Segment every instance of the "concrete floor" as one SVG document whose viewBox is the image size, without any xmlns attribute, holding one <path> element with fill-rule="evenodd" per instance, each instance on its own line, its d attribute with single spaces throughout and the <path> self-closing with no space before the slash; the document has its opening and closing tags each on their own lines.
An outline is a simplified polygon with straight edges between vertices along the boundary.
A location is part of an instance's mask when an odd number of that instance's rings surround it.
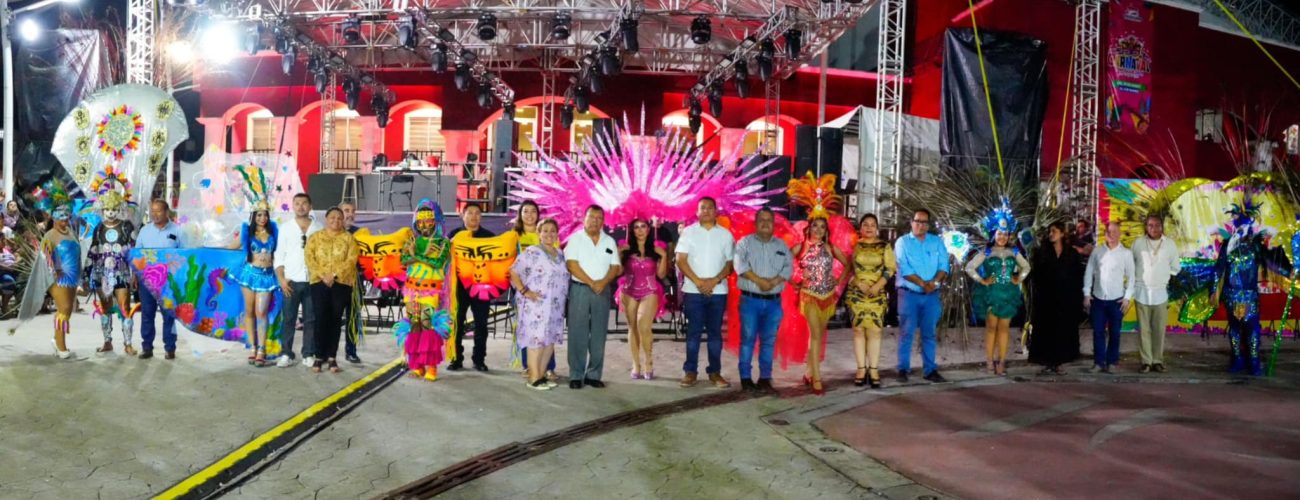
<svg viewBox="0 0 1300 500">
<path fill-rule="evenodd" d="M 959 424 L 972 429 L 986 422 L 1105 394 L 1062 391 L 1055 388 L 1115 384 L 1083 374 L 1039 379 L 1035 367 L 1013 363 L 1012 378 L 991 377 L 974 368 L 944 370 L 957 383 L 935 386 L 918 381 L 903 387 L 888 379 L 886 391 L 863 390 L 847 384 L 855 366 L 847 330 L 831 332 L 824 371 L 832 382 L 830 395 L 816 398 L 797 386 L 803 370 L 795 365 L 776 374 L 784 395 L 692 411 L 580 441 L 466 484 L 446 494 L 453 498 L 498 498 L 521 492 L 545 498 L 601 496 L 611 498 L 854 498 L 935 490 L 973 497 L 1006 497 L 998 490 L 960 489 L 950 486 L 958 474 L 911 465 L 903 454 L 878 453 L 887 465 L 864 477 L 842 462 L 866 463 L 885 447 L 858 438 L 906 434 L 911 426 L 879 420 L 871 406 L 888 402 L 907 409 L 909 398 L 993 386 L 1027 392 L 1002 395 L 991 393 L 943 403 L 965 412 Z M 182 333 L 178 360 L 142 360 L 92 353 L 101 340 L 96 321 L 74 316 L 70 347 L 79 354 L 76 361 L 57 361 L 49 345 L 49 316 L 38 318 L 16 336 L 0 338 L 0 431 L 8 451 L 0 456 L 0 498 L 143 498 L 158 493 L 296 413 L 397 356 L 390 336 L 369 336 L 361 347 L 363 367 L 345 365 L 342 375 L 314 375 L 301 367 L 251 369 L 240 346 Z M 499 446 L 616 413 L 716 391 L 702 384 L 689 390 L 676 387 L 685 344 L 663 340 L 656 345 L 656 381 L 628 381 L 629 357 L 626 344 L 615 336 L 607 347 L 606 389 L 534 391 L 525 387 L 517 369 L 508 368 L 509 344 L 505 338 L 490 339 L 489 374 L 444 372 L 437 383 L 400 379 L 230 494 L 243 498 L 370 498 Z M 1226 339 L 1176 335 L 1170 338 L 1168 383 L 1181 387 L 1192 381 L 1215 386 L 1201 397 L 1202 405 L 1256 391 L 1254 387 L 1229 386 L 1219 371 Z M 947 366 L 982 362 L 982 332 L 973 329 L 964 343 L 955 332 L 940 347 L 940 362 Z M 1191 475 L 1216 463 L 1207 456 L 1168 470 L 1165 480 L 1194 482 Z M 1277 383 L 1267 389 L 1281 412 L 1297 401 L 1294 385 Z M 1067 496 L 1064 483 L 1022 489 L 1032 496 Z M 952 429 L 931 431 L 929 447 L 947 452 Z M 1169 391 L 1161 384 L 1124 384 L 1135 392 L 1122 401 L 1141 401 L 1143 391 Z M 1044 449 L 1043 440 L 1058 437 L 1027 433 L 1013 447 Z M 807 427 L 777 427 L 764 420 L 774 414 L 807 421 Z M 891 333 L 884 343 L 883 367 L 892 368 L 897 341 Z M 723 373 L 737 385 L 735 356 L 725 353 Z M 1228 437 L 1223 452 L 1260 457 L 1274 457 L 1234 446 Z M 822 455 L 812 443 L 837 443 L 839 457 Z M 1294 469 L 1293 456 L 1283 454 L 1273 466 Z M 982 474 L 1024 473 L 991 465 Z M 1136 336 L 1125 335 L 1126 352 L 1134 351 Z M 1205 427 L 1201 432 L 1232 434 L 1220 427 Z M 1280 379 L 1300 379 L 1289 366 Z M 971 398 L 991 404 L 955 404 Z M 1082 361 L 1069 368 L 1077 373 L 1089 362 Z M 1188 438 L 1181 434 L 1155 434 L 1170 439 Z M 559 372 L 567 372 L 561 347 Z M 1269 419 L 1255 424 L 1282 428 Z M 1052 384 L 1058 379 L 1086 384 Z M 1128 441 L 1121 435 L 1105 445 Z"/>
</svg>

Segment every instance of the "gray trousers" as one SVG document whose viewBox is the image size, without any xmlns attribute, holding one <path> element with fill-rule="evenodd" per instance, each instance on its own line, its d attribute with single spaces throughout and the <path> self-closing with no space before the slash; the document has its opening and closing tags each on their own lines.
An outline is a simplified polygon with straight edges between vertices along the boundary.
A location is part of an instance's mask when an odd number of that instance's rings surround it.
<svg viewBox="0 0 1300 500">
<path fill-rule="evenodd" d="M 282 324 L 281 343 L 282 353 L 293 359 L 294 355 L 293 344 L 301 305 L 304 324 L 301 354 L 305 357 L 313 356 L 315 351 L 314 335 L 315 323 L 315 317 L 309 283 L 303 282 L 289 281 L 292 294 L 285 297 L 285 303 L 281 313 L 285 316 Z"/>
<path fill-rule="evenodd" d="M 1168 316 L 1168 302 L 1156 305 L 1147 305 L 1138 303 L 1136 308 L 1139 325 L 1140 344 L 1139 351 L 1142 364 L 1163 364 L 1164 343 Z"/>
<path fill-rule="evenodd" d="M 611 301 L 611 291 L 608 287 L 602 294 L 597 294 L 586 284 L 570 283 L 567 308 L 568 334 L 568 358 L 570 381 L 594 380 L 601 381 Z"/>
</svg>

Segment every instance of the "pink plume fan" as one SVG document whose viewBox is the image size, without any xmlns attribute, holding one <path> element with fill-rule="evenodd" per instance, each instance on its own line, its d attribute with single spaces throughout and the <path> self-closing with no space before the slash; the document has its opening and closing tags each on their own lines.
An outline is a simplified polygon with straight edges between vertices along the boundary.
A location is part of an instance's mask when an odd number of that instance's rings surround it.
<svg viewBox="0 0 1300 500">
<path fill-rule="evenodd" d="M 720 215 L 756 210 L 767 203 L 767 198 L 784 190 L 767 190 L 763 181 L 776 173 L 767 167 L 776 159 L 760 162 L 751 161 L 752 157 L 741 158 L 738 150 L 716 162 L 700 148 L 693 146 L 694 137 L 671 132 L 664 137 L 640 137 L 629 134 L 626 122 L 622 128 L 616 126 L 614 135 L 603 134 L 588 142 L 584 154 L 565 158 L 552 157 L 543 153 L 535 161 L 521 157 L 522 172 L 512 174 L 516 187 L 510 197 L 516 202 L 533 199 L 541 208 L 544 216 L 555 218 L 561 227 L 561 235 L 570 234 L 580 228 L 586 207 L 595 204 L 605 209 L 605 225 L 612 227 L 624 225 L 637 218 L 688 223 L 695 220 L 697 202 L 705 196 L 716 200 Z"/>
</svg>

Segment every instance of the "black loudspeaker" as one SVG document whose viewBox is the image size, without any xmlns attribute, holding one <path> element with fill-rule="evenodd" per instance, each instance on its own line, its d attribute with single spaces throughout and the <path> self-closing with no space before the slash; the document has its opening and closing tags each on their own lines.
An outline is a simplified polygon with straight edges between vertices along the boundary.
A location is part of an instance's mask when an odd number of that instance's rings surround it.
<svg viewBox="0 0 1300 500">
<path fill-rule="evenodd" d="M 768 206 L 779 212 L 789 208 L 789 197 L 786 190 L 791 178 L 791 156 L 781 156 L 775 157 L 763 155 L 754 155 L 752 162 L 762 164 L 771 160 L 764 172 L 775 172 L 774 174 L 766 178 L 764 182 L 766 191 L 779 190 L 779 192 L 768 196 Z"/>
<path fill-rule="evenodd" d="M 817 164 L 817 127 L 812 125 L 797 125 L 795 131 L 794 176 L 801 178 L 808 172 L 816 174 Z"/>
<path fill-rule="evenodd" d="M 517 125 L 513 120 L 503 116 L 494 125 L 494 142 L 491 156 L 488 160 L 491 166 L 491 195 L 489 199 L 493 201 L 494 210 L 503 211 L 507 204 L 503 202 L 506 192 L 506 176 L 505 169 L 512 165 L 515 142 Z"/>
<path fill-rule="evenodd" d="M 819 149 L 818 164 L 820 175 L 831 174 L 835 175 L 837 179 L 837 186 L 843 183 L 843 152 L 844 134 L 842 128 L 822 127 L 819 130 Z"/>
</svg>

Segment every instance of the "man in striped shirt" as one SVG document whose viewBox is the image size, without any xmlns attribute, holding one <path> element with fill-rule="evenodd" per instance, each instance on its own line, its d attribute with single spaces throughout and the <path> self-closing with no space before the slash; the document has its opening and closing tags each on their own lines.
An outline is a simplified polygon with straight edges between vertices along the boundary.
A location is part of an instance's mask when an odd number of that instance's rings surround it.
<svg viewBox="0 0 1300 500">
<path fill-rule="evenodd" d="M 764 207 L 755 214 L 756 232 L 740 240 L 735 249 L 734 268 L 738 276 L 738 286 L 741 291 L 740 313 L 742 333 L 739 366 L 742 390 L 772 392 L 771 376 L 776 336 L 783 314 L 781 307 L 780 295 L 792 272 L 792 255 L 787 243 L 774 236 L 774 214 L 771 209 Z M 760 344 L 759 355 L 760 375 L 756 385 L 751 378 L 751 366 L 756 337 Z"/>
</svg>

